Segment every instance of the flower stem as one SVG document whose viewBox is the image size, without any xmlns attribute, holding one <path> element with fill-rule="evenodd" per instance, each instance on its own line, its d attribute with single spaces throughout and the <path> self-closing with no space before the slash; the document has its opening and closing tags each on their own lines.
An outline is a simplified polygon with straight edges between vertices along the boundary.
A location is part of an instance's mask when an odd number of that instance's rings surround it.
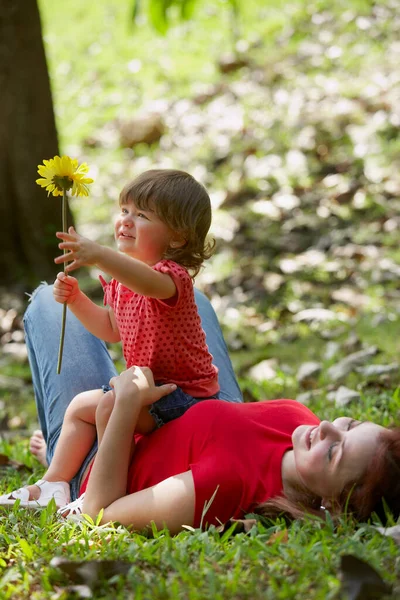
<svg viewBox="0 0 400 600">
<path fill-rule="evenodd" d="M 67 308 L 67 303 L 64 301 L 63 306 L 61 332 L 59 347 L 57 369 L 57 374 L 60 374 L 61 370 L 63 352 L 65 333 L 66 320 Z M 63 188 L 62 207 L 62 231 L 65 232 L 67 231 L 67 192 L 65 187 Z M 66 263 L 64 263 L 64 274 L 66 271 Z M 67 250 L 65 248 L 62 253 L 66 254 Z"/>
</svg>

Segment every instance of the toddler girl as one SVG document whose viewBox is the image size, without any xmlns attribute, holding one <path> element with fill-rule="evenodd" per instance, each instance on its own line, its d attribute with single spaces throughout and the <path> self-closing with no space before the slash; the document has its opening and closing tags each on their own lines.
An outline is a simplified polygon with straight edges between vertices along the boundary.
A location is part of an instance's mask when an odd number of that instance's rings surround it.
<svg viewBox="0 0 400 600">
<path fill-rule="evenodd" d="M 107 342 L 121 341 L 127 368 L 134 365 L 151 367 L 156 385 L 173 384 L 170 393 L 141 412 L 136 431 L 144 434 L 183 414 L 194 404 L 205 399 L 218 398 L 219 387 L 216 367 L 208 350 L 195 303 L 192 278 L 198 273 L 203 261 L 211 256 L 214 245 L 205 241 L 212 220 L 210 198 L 203 186 L 187 173 L 175 170 L 151 170 L 144 173 L 123 188 L 119 198 L 120 214 L 115 224 L 115 237 L 119 253 L 81 236 L 71 227 L 67 233 L 57 233 L 60 248 L 69 252 L 55 259 L 56 263 L 68 262 L 67 273 L 82 266 L 94 265 L 112 277 L 110 284 L 101 279 L 104 290 L 104 307 L 97 306 L 80 290 L 76 279 L 60 272 L 54 284 L 54 296 L 57 302 L 67 302 L 69 308 L 91 333 Z M 69 483 L 96 439 L 96 411 L 101 412 L 101 422 L 112 410 L 115 392 L 106 384 L 102 389 L 83 392 L 72 400 L 66 412 L 59 440 L 50 466 L 42 480 L 24 490 L 29 491 L 29 498 L 21 499 L 21 506 L 46 506 L 53 496 L 58 507 L 69 503 Z M 13 492 L 10 504 L 16 501 Z"/>
</svg>

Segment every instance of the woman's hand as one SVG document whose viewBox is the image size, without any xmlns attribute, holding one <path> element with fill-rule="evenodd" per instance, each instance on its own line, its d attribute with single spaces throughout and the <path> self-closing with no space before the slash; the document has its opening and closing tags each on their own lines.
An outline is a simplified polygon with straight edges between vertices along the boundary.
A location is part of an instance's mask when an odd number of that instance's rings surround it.
<svg viewBox="0 0 400 600">
<path fill-rule="evenodd" d="M 55 258 L 54 261 L 57 264 L 73 261 L 69 264 L 64 268 L 67 272 L 72 271 L 82 266 L 88 266 L 96 264 L 99 258 L 102 246 L 78 234 L 73 227 L 69 227 L 68 233 L 62 232 L 57 232 L 56 236 L 63 241 L 59 244 L 59 248 L 63 250 L 68 250 L 69 252 Z"/>
<path fill-rule="evenodd" d="M 109 383 L 114 389 L 116 397 L 116 402 L 120 399 L 131 399 L 136 398 L 141 406 L 145 406 L 150 405 L 175 390 L 177 386 L 174 384 L 166 384 L 159 386 L 155 385 L 152 371 L 147 367 L 132 366 L 132 367 L 123 372 L 118 376 L 111 379 Z"/>
<path fill-rule="evenodd" d="M 150 488 L 127 496 L 128 476 L 132 453 L 132 443 L 139 415 L 144 406 L 151 404 L 177 388 L 173 383 L 156 387 L 151 370 L 146 367 L 133 366 L 109 381 L 115 392 L 115 402 L 106 426 L 90 476 L 82 510 L 93 518 L 104 508 L 102 523 L 114 520 L 131 525 L 140 530 L 147 526 L 153 521 L 161 528 L 165 525 L 175 532 L 179 531 L 183 524 L 193 525 L 195 510 L 195 497 L 193 477 L 190 471 L 169 478 Z"/>
<path fill-rule="evenodd" d="M 65 302 L 69 305 L 74 303 L 80 291 L 79 285 L 77 279 L 73 277 L 65 275 L 63 272 L 59 272 L 53 286 L 53 295 L 55 300 L 60 303 L 64 304 Z"/>
</svg>

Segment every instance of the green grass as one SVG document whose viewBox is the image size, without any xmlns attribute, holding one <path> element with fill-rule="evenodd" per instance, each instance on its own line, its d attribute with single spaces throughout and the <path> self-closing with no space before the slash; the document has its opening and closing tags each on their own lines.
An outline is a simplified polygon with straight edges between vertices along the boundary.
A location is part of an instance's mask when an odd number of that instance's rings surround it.
<svg viewBox="0 0 400 600">
<path fill-rule="evenodd" d="M 268 599 L 283 599 L 305 597 L 312 599 L 337 599 L 340 588 L 338 577 L 341 554 L 352 554 L 370 563 L 389 584 L 396 582 L 396 571 L 392 569 L 399 551 L 393 540 L 377 534 L 373 527 L 365 525 L 357 529 L 344 521 L 335 529 L 316 522 L 306 524 L 294 523 L 287 533 L 283 523 L 259 525 L 248 534 L 239 534 L 232 537 L 232 530 L 220 535 L 213 527 L 207 532 L 194 531 L 184 532 L 173 538 L 165 531 L 156 532 L 153 539 L 129 533 L 126 529 L 116 525 L 97 527 L 93 524 L 60 524 L 54 516 L 54 510 L 50 507 L 43 512 L 29 516 L 22 509 L 3 510 L 0 525 L 0 541 L 7 549 L 0 560 L 3 567 L 9 565 L 1 581 L 1 598 L 54 598 L 55 590 L 59 593 L 68 583 L 68 578 L 59 570 L 49 565 L 49 559 L 54 553 L 75 562 L 103 560 L 130 562 L 131 568 L 127 575 L 112 577 L 110 581 L 101 581 L 101 571 L 95 586 L 95 598 L 178 598 L 203 599 L 207 598 Z M 59 598 L 71 597 L 65 592 Z"/>
<path fill-rule="evenodd" d="M 153 164 L 174 165 L 200 174 L 214 196 L 249 185 L 257 198 L 268 198 L 280 188 L 295 190 L 305 207 L 302 228 L 313 223 L 319 206 L 328 206 L 334 216 L 316 226 L 338 235 L 347 227 L 352 243 L 378 245 L 383 257 L 399 262 L 398 229 L 384 232 L 380 227 L 387 214 L 395 218 L 399 210 L 395 199 L 386 197 L 385 180 L 365 183 L 365 171 L 378 165 L 394 178 L 398 170 L 398 143 L 389 124 L 370 134 L 372 143 L 367 157 L 356 158 L 348 124 L 366 125 L 378 111 L 377 73 L 385 78 L 399 67 L 394 52 L 388 52 L 399 28 L 394 3 L 365 1 L 290 0 L 283 2 L 248 0 L 241 7 L 239 37 L 252 66 L 231 75 L 220 75 L 217 63 L 220 56 L 234 48 L 227 2 L 199 3 L 194 22 L 180 24 L 172 14 L 173 29 L 164 37 L 155 36 L 144 20 L 133 29 L 130 24 L 131 1 L 61 2 L 39 0 L 62 151 L 89 162 L 96 178 L 90 198 L 71 202 L 79 229 L 104 242 L 111 243 L 110 214 L 122 185 L 136 172 Z M 335 528 L 314 522 L 292 524 L 286 539 L 284 522 L 258 524 L 249 535 L 186 530 L 172 539 L 166 531 L 156 532 L 153 539 L 110 525 L 59 523 L 51 507 L 42 513 L 0 508 L 0 598 L 64 599 L 74 597 L 65 575 L 48 563 L 56 556 L 74 561 L 123 560 L 133 564 L 128 574 L 99 582 L 93 594 L 95 598 L 176 599 L 306 599 L 335 600 L 340 598 L 340 556 L 349 552 L 370 563 L 390 585 L 400 586 L 398 548 L 392 539 L 380 535 L 370 524 L 356 525 L 346 518 Z M 376 345 L 381 352 L 371 361 L 385 364 L 397 361 L 400 326 L 396 278 L 376 280 L 376 262 L 363 271 L 355 259 L 331 273 L 323 266 L 305 268 L 286 278 L 279 291 L 267 293 L 263 287 L 264 272 L 280 273 L 279 260 L 296 258 L 302 251 L 289 251 L 280 238 L 286 234 L 281 222 L 269 222 L 241 203 L 215 213 L 216 221 L 225 225 L 229 216 L 241 225 L 231 241 L 219 243 L 219 252 L 205 273 L 214 273 L 215 280 L 199 277 L 199 284 L 216 300 L 228 298 L 232 304 L 219 311 L 235 366 L 247 399 L 294 397 L 303 390 L 295 375 L 303 361 L 320 360 L 323 368 L 315 383 L 318 392 L 309 405 L 319 415 L 330 420 L 342 413 L 388 425 L 400 416 L 399 376 L 368 380 L 352 372 L 343 383 L 360 391 L 361 402 L 340 410 L 326 399 L 332 385 L 327 379 L 327 368 L 348 354 L 344 345 L 350 334 L 357 333 L 360 345 Z M 28 452 L 26 430 L 35 428 L 35 408 L 27 363 L 7 358 L 1 372 L 27 383 L 21 390 L 2 389 L 1 419 L 12 429 L 1 433 L 0 452 L 25 465 L 20 471 L 6 464 L 1 473 L 2 492 L 39 479 L 43 470 Z M 157 107 L 165 116 L 182 99 L 190 103 L 193 118 L 201 119 L 202 140 L 182 149 L 183 139 L 170 130 L 160 146 L 120 149 L 116 122 Z M 304 173 L 281 168 L 266 176 L 243 173 L 246 157 L 260 159 L 269 154 L 280 156 L 284 166 L 288 150 L 298 147 L 298 135 L 307 127 L 314 128 L 317 142 L 331 152 L 325 162 L 312 149 L 303 151 L 308 164 Z M 218 154 L 215 143 L 218 127 L 230 106 L 196 105 L 191 101 L 205 85 L 224 84 L 228 95 L 243 110 L 243 127 L 229 132 L 227 156 Z M 364 209 L 335 202 L 322 182 L 322 168 L 348 159 L 350 166 L 343 179 L 361 181 L 367 195 Z M 320 324 L 294 323 L 293 303 L 300 303 L 300 309 L 315 306 L 330 308 L 348 320 Z M 355 286 L 369 297 L 367 306 L 353 308 L 331 300 L 332 291 L 352 282 L 352 270 L 356 273 Z M 248 375 L 249 368 L 263 359 L 277 359 L 277 376 L 269 381 L 255 382 Z M 96 272 L 79 273 L 82 287 L 100 301 Z M 330 114 L 341 97 L 353 100 L 357 107 L 348 116 Z M 324 356 L 328 340 L 339 343 L 334 358 Z M 295 104 L 286 104 L 279 99 L 299 93 Z M 318 108 L 308 109 L 312 93 L 319 98 Z M 122 369 L 119 345 L 112 349 Z"/>
</svg>

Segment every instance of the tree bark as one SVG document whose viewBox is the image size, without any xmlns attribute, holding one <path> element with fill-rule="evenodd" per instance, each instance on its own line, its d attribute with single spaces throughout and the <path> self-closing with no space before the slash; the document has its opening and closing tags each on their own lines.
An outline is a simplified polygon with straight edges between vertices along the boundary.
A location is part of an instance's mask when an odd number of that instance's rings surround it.
<svg viewBox="0 0 400 600">
<path fill-rule="evenodd" d="M 43 44 L 39 12 L 36 0 L 0 0 L 0 238 L 0 285 L 24 287 L 27 291 L 42 280 L 52 280 L 59 269 L 52 260 L 59 252 L 54 232 L 61 229 L 61 197 L 47 196 L 47 192 L 34 182 L 38 177 L 37 166 L 58 153 L 58 141 L 48 72 Z"/>
</svg>

